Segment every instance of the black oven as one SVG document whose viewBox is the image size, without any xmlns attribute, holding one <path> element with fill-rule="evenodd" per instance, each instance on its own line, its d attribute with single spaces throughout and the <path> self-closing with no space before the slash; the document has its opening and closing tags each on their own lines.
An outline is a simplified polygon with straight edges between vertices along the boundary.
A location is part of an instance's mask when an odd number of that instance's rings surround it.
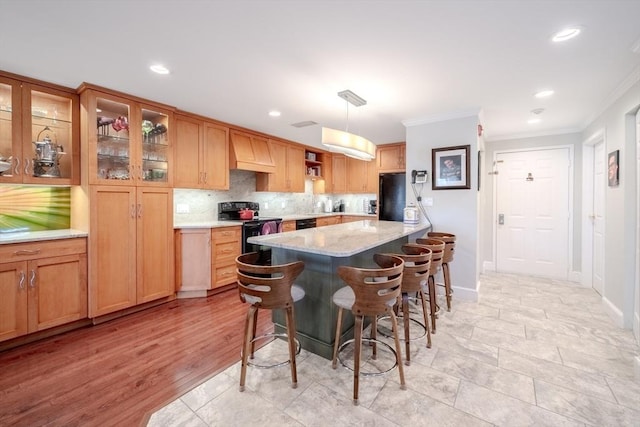
<svg viewBox="0 0 640 427">
<path fill-rule="evenodd" d="M 218 220 L 223 221 L 242 221 L 242 253 L 254 252 L 260 252 L 260 258 L 259 262 L 264 265 L 271 265 L 271 249 L 268 247 L 248 243 L 247 240 L 250 237 L 278 233 L 282 231 L 282 218 L 259 217 L 259 204 L 254 202 L 222 202 L 218 204 Z M 244 220 L 240 218 L 240 210 L 246 209 L 253 211 L 253 218 Z"/>
</svg>

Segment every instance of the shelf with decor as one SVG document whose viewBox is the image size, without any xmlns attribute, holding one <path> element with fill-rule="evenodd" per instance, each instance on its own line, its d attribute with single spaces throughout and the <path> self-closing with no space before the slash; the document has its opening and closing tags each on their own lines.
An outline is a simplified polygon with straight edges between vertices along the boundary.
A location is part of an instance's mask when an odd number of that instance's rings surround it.
<svg viewBox="0 0 640 427">
<path fill-rule="evenodd" d="M 323 179 L 323 153 L 305 150 L 305 174 L 307 178 L 316 179 Z"/>
</svg>

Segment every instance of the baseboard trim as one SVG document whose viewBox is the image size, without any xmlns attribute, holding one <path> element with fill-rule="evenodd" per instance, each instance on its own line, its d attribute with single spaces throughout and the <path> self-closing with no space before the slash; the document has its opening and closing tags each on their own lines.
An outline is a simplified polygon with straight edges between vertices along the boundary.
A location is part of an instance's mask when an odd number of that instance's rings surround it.
<svg viewBox="0 0 640 427">
<path fill-rule="evenodd" d="M 640 316 L 638 313 L 634 313 L 634 319 L 633 332 L 637 343 L 640 344 Z M 640 355 L 639 358 L 637 358 L 639 362 L 640 360 Z"/>
<path fill-rule="evenodd" d="M 614 322 L 617 327 L 624 329 L 624 319 L 623 312 L 619 309 L 609 300 L 605 297 L 602 297 L 602 302 L 603 308 L 606 313 Z"/>
<path fill-rule="evenodd" d="M 452 286 L 453 293 L 453 297 L 461 300 L 474 302 L 478 302 L 479 288 L 480 284 L 479 281 L 476 285 L 476 289 L 472 289 L 460 287 Z"/>
<path fill-rule="evenodd" d="M 483 264 L 483 273 L 491 271 L 493 272 L 496 271 L 495 266 L 495 264 L 491 261 L 484 261 Z"/>
<path fill-rule="evenodd" d="M 581 272 L 577 271 L 571 271 L 568 276 L 568 280 L 574 282 L 584 285 L 582 282 Z"/>
</svg>

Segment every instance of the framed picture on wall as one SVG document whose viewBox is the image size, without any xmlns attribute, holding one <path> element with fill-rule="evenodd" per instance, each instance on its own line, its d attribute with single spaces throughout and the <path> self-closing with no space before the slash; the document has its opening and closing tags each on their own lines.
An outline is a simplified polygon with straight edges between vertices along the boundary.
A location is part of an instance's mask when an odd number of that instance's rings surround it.
<svg viewBox="0 0 640 427">
<path fill-rule="evenodd" d="M 619 185 L 619 150 L 616 150 L 608 154 L 608 186 L 612 187 Z"/>
<path fill-rule="evenodd" d="M 458 146 L 438 148 L 432 149 L 432 165 L 433 169 L 432 190 L 459 189 L 470 189 L 470 145 L 465 146 Z"/>
</svg>

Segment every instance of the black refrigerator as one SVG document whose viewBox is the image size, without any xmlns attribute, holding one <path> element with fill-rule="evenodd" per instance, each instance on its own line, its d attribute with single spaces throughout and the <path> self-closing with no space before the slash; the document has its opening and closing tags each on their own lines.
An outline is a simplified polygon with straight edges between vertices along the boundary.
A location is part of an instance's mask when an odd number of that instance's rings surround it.
<svg viewBox="0 0 640 427">
<path fill-rule="evenodd" d="M 405 173 L 385 173 L 379 175 L 379 186 L 378 205 L 379 219 L 391 221 L 404 221 L 404 209 L 406 205 L 406 188 Z"/>
</svg>

